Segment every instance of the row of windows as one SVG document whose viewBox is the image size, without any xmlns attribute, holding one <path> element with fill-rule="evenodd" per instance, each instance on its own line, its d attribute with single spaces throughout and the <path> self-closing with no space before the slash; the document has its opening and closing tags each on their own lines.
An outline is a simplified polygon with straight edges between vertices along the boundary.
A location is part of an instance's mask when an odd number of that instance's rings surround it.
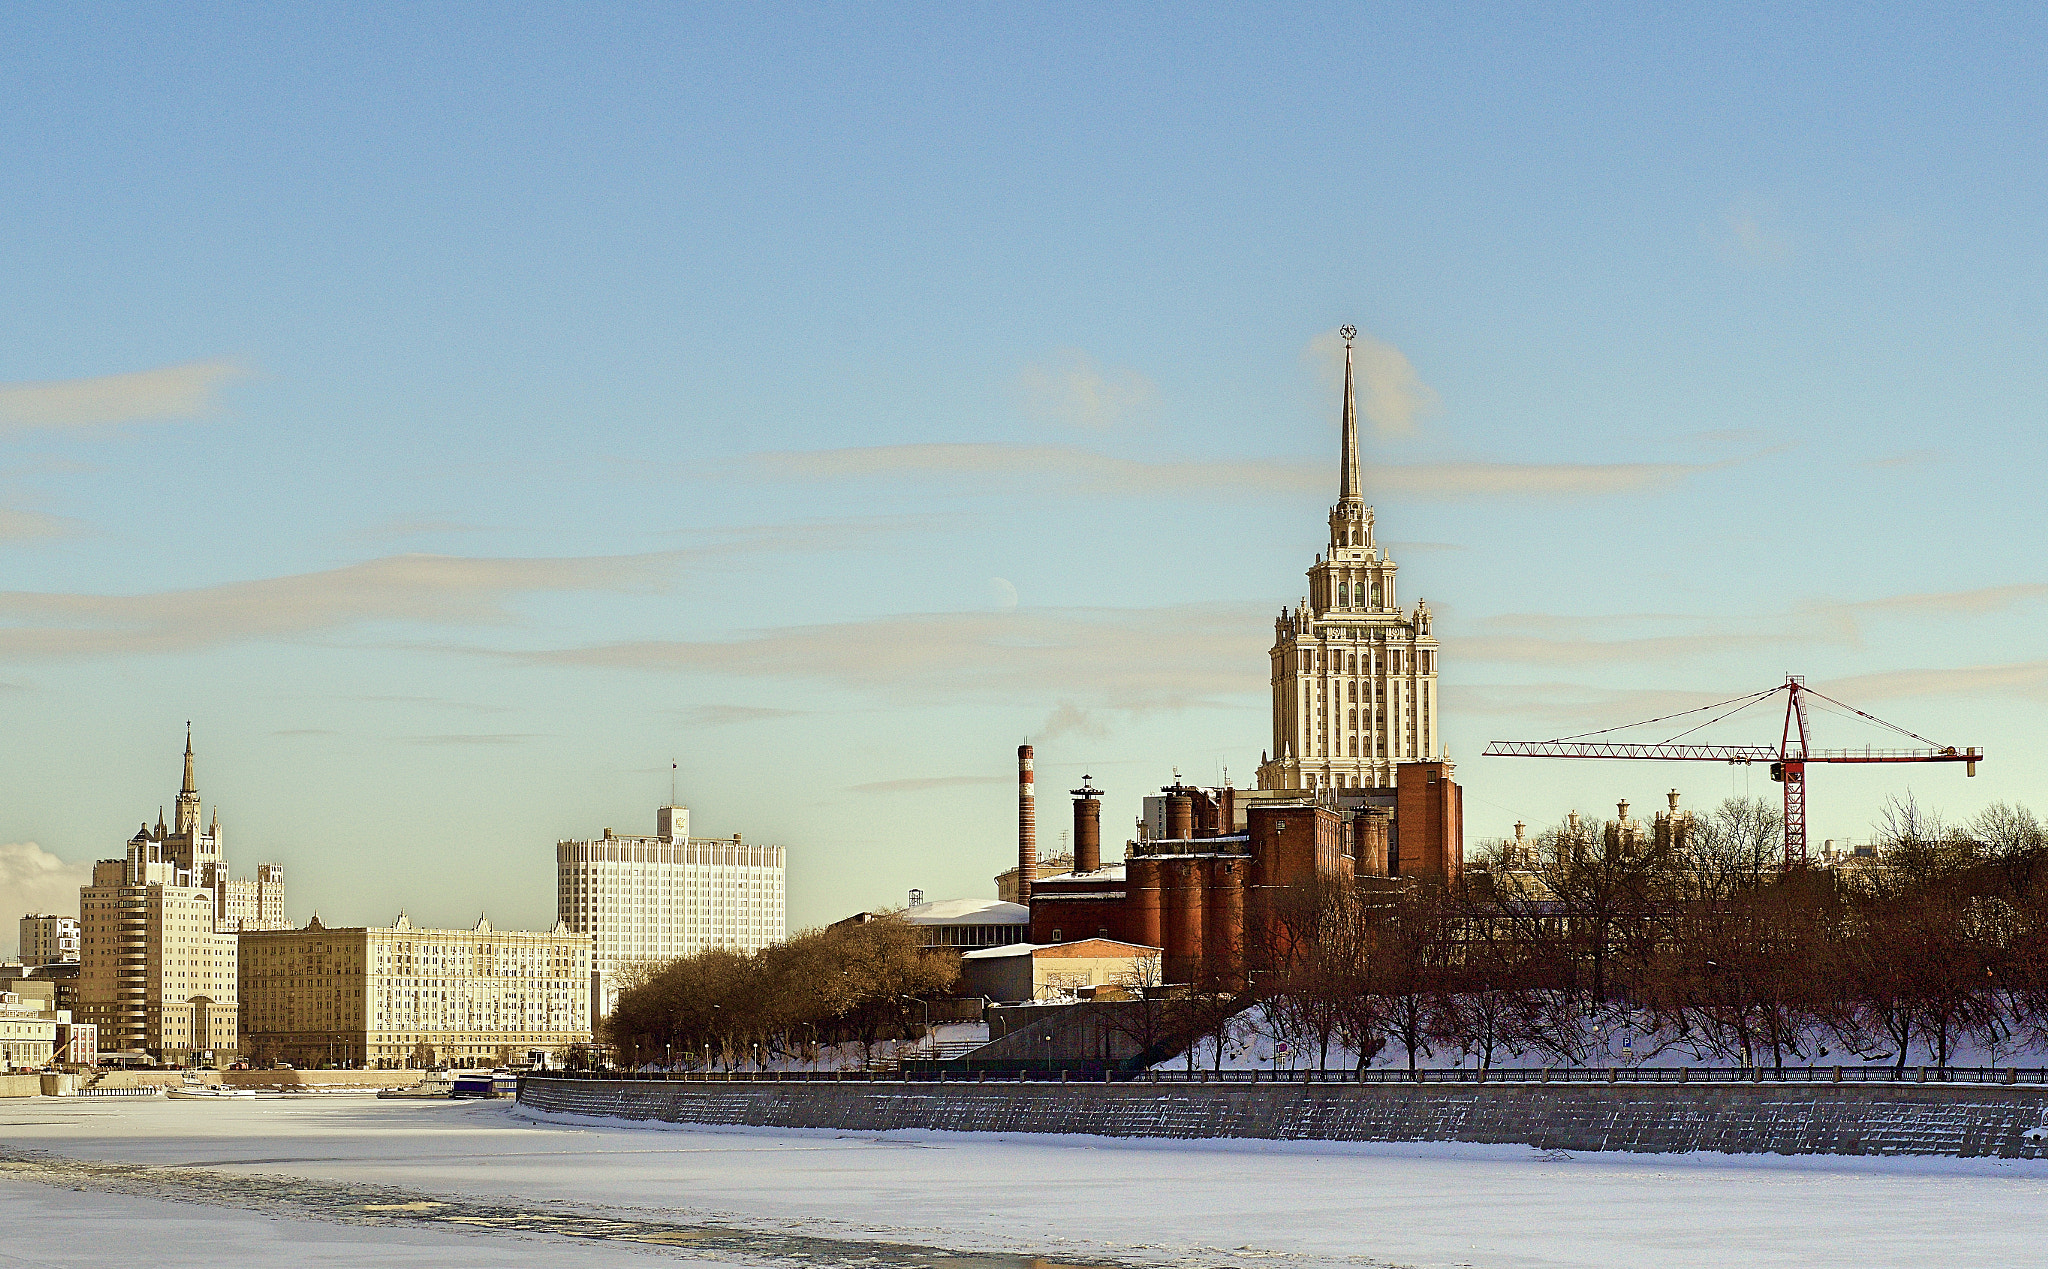
<svg viewBox="0 0 2048 1269">
<path fill-rule="evenodd" d="M 1338 607 L 1351 607 L 1355 598 L 1358 606 L 1366 606 L 1367 584 L 1362 581 L 1357 583 L 1338 582 Z M 1376 581 L 1371 584 L 1370 595 L 1370 606 L 1377 608 L 1383 606 L 1383 591 L 1382 584 Z"/>
</svg>

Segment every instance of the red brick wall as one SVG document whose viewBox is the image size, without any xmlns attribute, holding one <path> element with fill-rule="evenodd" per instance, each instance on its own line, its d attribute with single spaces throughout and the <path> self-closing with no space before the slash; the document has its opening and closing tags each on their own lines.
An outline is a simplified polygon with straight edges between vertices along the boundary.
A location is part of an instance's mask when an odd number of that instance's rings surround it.
<svg viewBox="0 0 2048 1269">
<path fill-rule="evenodd" d="M 1403 876 L 1427 876 L 1454 885 L 1462 876 L 1462 790 L 1450 777 L 1450 765 L 1444 762 L 1419 762 L 1398 764 L 1395 832 L 1398 857 L 1397 873 Z"/>
</svg>

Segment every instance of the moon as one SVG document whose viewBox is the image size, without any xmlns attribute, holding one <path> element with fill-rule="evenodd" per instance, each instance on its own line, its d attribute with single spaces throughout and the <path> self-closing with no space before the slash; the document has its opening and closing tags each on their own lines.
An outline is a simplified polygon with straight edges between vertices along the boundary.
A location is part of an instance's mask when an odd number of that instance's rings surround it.
<svg viewBox="0 0 2048 1269">
<path fill-rule="evenodd" d="M 1019 602 L 1018 592 L 1014 584 L 1002 577 L 990 577 L 989 588 L 993 603 L 998 609 L 1005 610 L 1015 609 Z"/>
</svg>

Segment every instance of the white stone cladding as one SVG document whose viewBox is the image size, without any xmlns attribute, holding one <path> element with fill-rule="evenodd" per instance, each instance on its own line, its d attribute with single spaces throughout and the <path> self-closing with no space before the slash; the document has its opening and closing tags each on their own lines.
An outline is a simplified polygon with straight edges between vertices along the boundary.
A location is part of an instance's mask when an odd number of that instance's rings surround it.
<svg viewBox="0 0 2048 1269">
<path fill-rule="evenodd" d="M 617 996 L 620 973 L 643 963 L 664 961 L 721 946 L 748 953 L 786 938 L 785 854 L 782 846 L 745 844 L 739 839 L 688 838 L 686 810 L 665 807 L 659 821 L 672 835 L 604 837 L 558 842 L 558 918 L 572 931 L 594 938 L 596 975 L 595 998 L 599 1014 L 608 1013 Z"/>
<path fill-rule="evenodd" d="M 1396 600 L 1396 565 L 1374 541 L 1374 513 L 1361 496 L 1351 350 L 1347 342 L 1344 396 L 1344 456 L 1339 499 L 1329 515 L 1329 548 L 1308 571 L 1309 594 L 1278 618 L 1271 652 L 1272 747 L 1256 774 L 1259 789 L 1384 788 L 1394 786 L 1396 764 L 1443 757 L 1437 729 L 1437 647 L 1426 602 L 1404 612 Z"/>
</svg>

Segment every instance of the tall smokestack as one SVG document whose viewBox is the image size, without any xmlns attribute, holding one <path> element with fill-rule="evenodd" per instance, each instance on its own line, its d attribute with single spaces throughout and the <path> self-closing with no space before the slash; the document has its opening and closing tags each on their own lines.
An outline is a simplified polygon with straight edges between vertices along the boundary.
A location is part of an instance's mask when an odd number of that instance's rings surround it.
<svg viewBox="0 0 2048 1269">
<path fill-rule="evenodd" d="M 1077 873 L 1092 872 L 1100 868 L 1100 801 L 1101 791 L 1092 787 L 1088 776 L 1084 775 L 1083 787 L 1071 791 L 1074 801 L 1074 852 L 1073 871 Z"/>
<path fill-rule="evenodd" d="M 1037 859 L 1035 804 L 1034 754 L 1032 746 L 1026 743 L 1018 748 L 1019 771 L 1018 860 L 1017 903 L 1030 905 Z"/>
</svg>

